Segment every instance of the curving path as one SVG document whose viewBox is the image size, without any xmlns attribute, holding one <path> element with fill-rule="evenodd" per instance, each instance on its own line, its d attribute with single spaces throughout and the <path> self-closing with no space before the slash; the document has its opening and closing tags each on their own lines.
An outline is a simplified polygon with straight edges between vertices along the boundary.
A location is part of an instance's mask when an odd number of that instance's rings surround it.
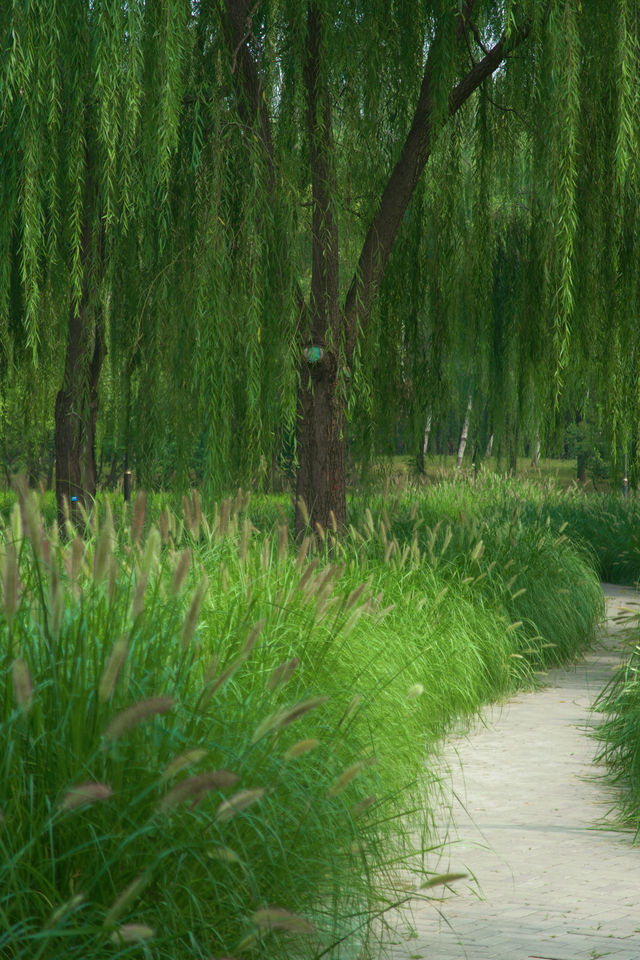
<svg viewBox="0 0 640 960">
<path fill-rule="evenodd" d="M 629 836 L 601 826 L 611 808 L 612 794 L 606 785 L 593 779 L 594 742 L 587 734 L 590 704 L 606 683 L 624 651 L 624 633 L 616 619 L 626 608 L 640 610 L 640 596 L 630 589 L 605 585 L 608 623 L 597 647 L 575 667 L 550 673 L 548 687 L 538 692 L 519 695 L 486 713 L 485 723 L 468 736 L 450 742 L 446 750 L 453 807 L 442 820 L 453 819 L 445 861 L 439 870 L 467 871 L 477 879 L 477 885 L 465 880 L 456 885 L 459 896 L 449 896 L 439 904 L 416 903 L 412 916 L 402 919 L 391 937 L 389 952 L 393 960 L 587 960 L 640 960 L 640 845 L 632 846 Z"/>
</svg>

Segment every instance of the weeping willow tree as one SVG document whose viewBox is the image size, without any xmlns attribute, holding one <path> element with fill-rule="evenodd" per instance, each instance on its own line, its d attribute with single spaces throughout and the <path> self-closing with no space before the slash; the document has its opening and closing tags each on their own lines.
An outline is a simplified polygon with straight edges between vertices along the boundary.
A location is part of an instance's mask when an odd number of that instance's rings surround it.
<svg viewBox="0 0 640 960">
<path fill-rule="evenodd" d="M 166 202 L 177 133 L 181 59 L 190 9 L 188 3 L 126 4 L 99 0 L 4 4 L 0 17 L 2 53 L 0 80 L 0 138 L 3 172 L 0 223 L 0 344 L 5 382 L 16 372 L 36 381 L 53 361 L 59 373 L 55 399 L 56 490 L 59 504 L 86 505 L 96 490 L 95 438 L 99 391 L 116 291 L 137 265 L 126 261 L 133 237 L 142 232 L 164 242 Z"/>
<path fill-rule="evenodd" d="M 628 443 L 637 436 L 640 383 L 636 317 L 638 306 L 638 9 L 632 0 L 605 5 L 574 0 L 420 0 L 411 4 L 378 0 L 159 0 L 155 4 L 120 0 L 17 1 L 1 14 L 0 141 L 5 175 L 0 213 L 0 340 L 5 369 L 24 373 L 57 357 L 63 370 L 56 400 L 56 472 L 59 496 L 85 498 L 95 491 L 95 425 L 135 452 L 143 483 L 156 480 L 160 451 L 183 483 L 196 456 L 213 491 L 268 465 L 281 439 L 296 432 L 297 495 L 321 526 L 346 523 L 346 446 L 348 421 L 365 449 L 401 409 L 409 410 L 416 437 L 423 435 L 425 418 L 454 387 L 488 398 L 495 422 L 535 429 L 572 371 L 595 368 L 608 393 L 614 434 Z"/>
</svg>

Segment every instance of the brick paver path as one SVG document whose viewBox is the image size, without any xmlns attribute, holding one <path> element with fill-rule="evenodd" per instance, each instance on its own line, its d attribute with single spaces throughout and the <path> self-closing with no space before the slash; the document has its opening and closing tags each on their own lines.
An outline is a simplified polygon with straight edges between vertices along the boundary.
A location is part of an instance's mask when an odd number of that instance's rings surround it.
<svg viewBox="0 0 640 960">
<path fill-rule="evenodd" d="M 477 886 L 467 881 L 457 883 L 458 896 L 448 896 L 440 905 L 417 903 L 411 916 L 401 920 L 391 938 L 390 955 L 396 960 L 530 960 L 537 957 L 546 960 L 640 960 L 640 844 L 632 847 L 630 835 L 607 829 L 595 829 L 611 808 L 611 790 L 593 777 L 594 742 L 587 734 L 590 706 L 624 652 L 623 635 L 613 618 L 627 607 L 640 609 L 640 597 L 629 589 L 606 586 L 608 628 L 597 648 L 575 667 L 551 672 L 547 689 L 518 696 L 487 714 L 487 725 L 476 728 L 469 737 L 451 741 L 447 748 L 453 823 L 442 870 L 469 871 L 477 880 Z"/>
</svg>

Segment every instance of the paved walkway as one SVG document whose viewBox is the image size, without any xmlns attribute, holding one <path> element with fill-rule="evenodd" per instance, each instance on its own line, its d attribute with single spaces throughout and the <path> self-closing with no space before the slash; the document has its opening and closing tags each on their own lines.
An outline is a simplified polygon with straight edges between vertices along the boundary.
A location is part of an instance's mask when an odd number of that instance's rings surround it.
<svg viewBox="0 0 640 960">
<path fill-rule="evenodd" d="M 418 903 L 396 929 L 389 951 L 394 960 L 507 960 L 597 960 L 640 960 L 640 845 L 632 846 L 629 835 L 596 827 L 610 810 L 612 794 L 605 784 L 594 781 L 592 760 L 595 744 L 586 732 L 590 704 L 605 684 L 623 652 L 623 635 L 614 619 L 626 608 L 640 609 L 640 596 L 629 589 L 605 586 L 608 620 L 606 633 L 598 647 L 574 668 L 551 672 L 548 689 L 520 695 L 486 715 L 486 726 L 475 729 L 470 736 L 451 742 L 447 750 L 453 796 L 450 844 L 440 870 L 467 871 L 478 880 L 457 882 L 458 896 L 448 896 L 440 905 Z"/>
</svg>

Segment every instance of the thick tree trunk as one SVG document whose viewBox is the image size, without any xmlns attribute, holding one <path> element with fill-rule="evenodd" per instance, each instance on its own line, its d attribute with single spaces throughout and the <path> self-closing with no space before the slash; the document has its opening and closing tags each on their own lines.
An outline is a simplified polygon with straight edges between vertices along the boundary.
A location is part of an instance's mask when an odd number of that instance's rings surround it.
<svg viewBox="0 0 640 960">
<path fill-rule="evenodd" d="M 577 478 L 580 483 L 585 483 L 587 479 L 587 462 L 588 458 L 585 453 L 578 453 L 577 458 Z"/>
<path fill-rule="evenodd" d="M 339 306 L 339 262 L 338 231 L 333 202 L 335 191 L 330 97 L 323 62 L 323 35 L 321 11 L 315 3 L 309 3 L 307 20 L 308 36 L 304 75 L 306 91 L 313 206 L 312 223 L 312 268 L 309 307 L 309 343 L 303 352 L 298 405 L 298 458 L 296 532 L 301 533 L 307 523 L 303 503 L 314 528 L 343 527 L 346 523 L 346 457 L 344 383 L 339 375 L 341 350 L 339 333 L 342 317 Z"/>
<path fill-rule="evenodd" d="M 459 471 L 462 468 L 463 460 L 467 442 L 471 411 L 472 409 L 472 395 L 469 395 L 467 407 L 460 438 L 457 456 L 456 467 Z"/>
<path fill-rule="evenodd" d="M 296 491 L 298 501 L 302 500 L 314 525 L 319 524 L 323 529 L 346 526 L 346 454 L 344 409 L 336 389 L 336 374 L 330 362 L 323 364 L 309 364 L 304 359 L 298 400 L 299 406 L 298 455 L 299 461 Z M 305 524 L 304 509 L 298 509 L 296 527 L 299 532 Z"/>
<path fill-rule="evenodd" d="M 87 302 L 88 298 L 84 295 L 79 310 L 71 309 L 70 314 L 63 383 L 56 399 L 55 419 L 56 495 L 59 523 L 65 519 L 65 500 L 70 510 L 72 519 L 77 520 L 79 515 L 78 505 L 83 505 L 87 510 L 92 505 L 96 490 L 95 434 L 98 409 L 98 387 L 104 352 L 104 343 L 101 324 Z"/>
</svg>

